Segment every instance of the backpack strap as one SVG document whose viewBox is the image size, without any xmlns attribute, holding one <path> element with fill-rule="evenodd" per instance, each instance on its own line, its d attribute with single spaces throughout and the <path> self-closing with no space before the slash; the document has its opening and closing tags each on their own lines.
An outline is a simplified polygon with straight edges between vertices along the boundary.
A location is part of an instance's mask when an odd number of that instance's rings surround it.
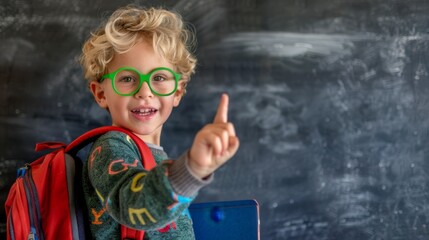
<svg viewBox="0 0 429 240">
<path fill-rule="evenodd" d="M 156 166 L 156 163 L 148 146 L 137 136 L 128 130 L 126 129 L 114 126 L 105 126 L 103 127 L 96 128 L 85 133 L 80 136 L 73 141 L 65 147 L 65 152 L 70 153 L 68 154 L 74 155 L 85 146 L 96 139 L 100 136 L 110 131 L 117 131 L 122 132 L 130 136 L 137 146 L 140 152 L 142 161 L 143 161 L 143 165 L 145 169 L 150 170 Z"/>
<path fill-rule="evenodd" d="M 65 153 L 66 152 L 73 155 L 77 153 L 81 149 L 89 143 L 95 140 L 100 136 L 110 131 L 117 131 L 122 132 L 128 135 L 134 142 L 137 146 L 141 155 L 142 163 L 145 169 L 149 171 L 157 165 L 150 150 L 148 146 L 137 136 L 128 130 L 123 128 L 112 126 L 104 126 L 89 131 L 83 134 L 70 143 L 65 149 Z M 145 232 L 141 230 L 132 229 L 125 226 L 121 224 L 121 239 L 124 240 L 133 239 L 138 240 L 142 240 Z"/>
<path fill-rule="evenodd" d="M 121 240 L 142 240 L 144 236 L 145 232 L 142 230 L 138 230 L 126 227 L 127 226 L 121 225 Z"/>
</svg>

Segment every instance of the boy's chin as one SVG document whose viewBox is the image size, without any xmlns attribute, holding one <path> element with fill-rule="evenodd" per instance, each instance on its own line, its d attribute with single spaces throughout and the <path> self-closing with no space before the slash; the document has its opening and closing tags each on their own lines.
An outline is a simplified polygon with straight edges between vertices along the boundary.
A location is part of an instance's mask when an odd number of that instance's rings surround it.
<svg viewBox="0 0 429 240">
<path fill-rule="evenodd" d="M 158 139 L 156 138 L 160 135 L 160 131 L 158 129 L 150 128 L 152 129 L 145 128 L 147 129 L 141 129 L 143 128 L 138 129 L 132 128 L 134 129 L 129 129 L 130 131 L 139 136 L 144 138 L 151 139 L 151 138 Z"/>
<path fill-rule="evenodd" d="M 118 127 L 124 128 L 141 137 L 148 137 L 155 136 L 159 135 L 162 129 L 162 125 L 157 127 L 155 126 L 128 126 L 120 124 L 114 123 L 111 125 Z"/>
</svg>

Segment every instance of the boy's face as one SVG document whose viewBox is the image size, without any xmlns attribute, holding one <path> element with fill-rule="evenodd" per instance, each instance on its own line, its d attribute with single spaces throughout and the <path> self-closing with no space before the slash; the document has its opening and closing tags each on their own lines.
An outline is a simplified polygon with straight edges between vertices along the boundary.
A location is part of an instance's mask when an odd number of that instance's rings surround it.
<svg viewBox="0 0 429 240">
<path fill-rule="evenodd" d="M 126 128 L 138 135 L 145 141 L 151 143 L 159 145 L 162 126 L 172 112 L 173 107 L 178 106 L 183 92 L 183 81 L 179 81 L 178 90 L 171 95 L 161 97 L 152 93 L 147 83 L 144 83 L 138 92 L 132 96 L 121 96 L 114 92 L 110 78 L 100 83 L 96 81 L 91 82 L 90 87 L 93 94 L 98 104 L 103 108 L 108 109 L 112 119 L 113 125 Z M 142 41 L 134 46 L 127 52 L 123 54 L 116 54 L 111 62 L 107 66 L 108 72 L 112 72 L 123 66 L 132 67 L 145 74 L 158 67 L 165 67 L 175 70 L 174 66 L 162 58 L 160 55 L 156 54 L 151 44 L 146 41 Z"/>
</svg>

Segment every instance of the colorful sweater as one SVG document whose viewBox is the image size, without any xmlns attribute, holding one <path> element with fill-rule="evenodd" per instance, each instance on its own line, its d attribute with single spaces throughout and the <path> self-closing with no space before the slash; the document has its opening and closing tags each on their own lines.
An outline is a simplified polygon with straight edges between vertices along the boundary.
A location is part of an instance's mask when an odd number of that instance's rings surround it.
<svg viewBox="0 0 429 240">
<path fill-rule="evenodd" d="M 94 239 L 120 239 L 120 224 L 137 229 L 145 230 L 145 239 L 195 239 L 192 225 L 192 221 L 187 208 L 196 196 L 199 189 L 209 183 L 213 179 L 201 180 L 194 177 L 187 167 L 187 154 L 174 161 L 168 159 L 167 155 L 160 146 L 149 145 L 156 162 L 157 166 L 150 171 L 145 170 L 142 165 L 138 148 L 126 134 L 119 132 L 109 132 L 100 137 L 93 145 L 83 169 L 83 188 L 88 211 L 91 234 Z"/>
</svg>

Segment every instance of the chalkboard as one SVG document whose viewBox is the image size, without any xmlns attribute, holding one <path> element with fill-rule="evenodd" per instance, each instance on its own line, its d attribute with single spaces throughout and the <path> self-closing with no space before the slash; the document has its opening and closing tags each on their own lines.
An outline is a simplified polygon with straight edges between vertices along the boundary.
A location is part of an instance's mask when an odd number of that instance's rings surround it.
<svg viewBox="0 0 429 240">
<path fill-rule="evenodd" d="M 241 147 L 235 158 L 217 172 L 213 184 L 201 190 L 197 202 L 255 199 L 260 203 L 261 239 L 297 239 L 332 240 L 390 239 L 403 240 L 428 239 L 429 233 L 429 149 L 426 144 L 429 140 L 429 83 L 428 78 L 429 46 L 429 2 L 421 0 L 400 1 L 396 0 L 262 0 L 186 0 L 180 1 L 133 1 L 146 6 L 163 6 L 180 12 L 186 21 L 193 24 L 197 32 L 199 66 L 186 95 L 165 126 L 162 144 L 172 157 L 178 156 L 189 147 L 197 130 L 212 120 L 221 93 L 226 92 L 230 95 L 230 117 L 241 140 Z M 47 140 L 69 141 L 89 129 L 109 123 L 109 117 L 93 101 L 83 79 L 82 71 L 76 61 L 82 44 L 92 30 L 117 7 L 125 5 L 130 1 L 96 1 L 2 0 L 0 13 L 0 203 L 4 202 L 18 166 L 34 159 L 33 147 L 36 142 Z M 5 209 L 0 208 L 0 234 L 5 234 Z"/>
</svg>

